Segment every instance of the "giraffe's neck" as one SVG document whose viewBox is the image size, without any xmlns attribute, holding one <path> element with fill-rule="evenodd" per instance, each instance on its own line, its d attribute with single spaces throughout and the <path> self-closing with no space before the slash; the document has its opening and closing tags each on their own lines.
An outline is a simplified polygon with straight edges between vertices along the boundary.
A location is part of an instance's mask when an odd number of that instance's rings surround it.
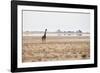
<svg viewBox="0 0 100 73">
<path fill-rule="evenodd" d="M 45 37 L 46 35 L 46 29 L 44 35 Z"/>
</svg>

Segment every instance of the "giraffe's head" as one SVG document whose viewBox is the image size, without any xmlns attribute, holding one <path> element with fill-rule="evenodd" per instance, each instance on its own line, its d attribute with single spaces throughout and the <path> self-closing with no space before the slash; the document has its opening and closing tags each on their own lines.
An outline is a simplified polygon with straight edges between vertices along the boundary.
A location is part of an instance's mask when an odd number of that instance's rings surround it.
<svg viewBox="0 0 100 73">
<path fill-rule="evenodd" d="M 47 29 L 44 30 L 47 31 Z"/>
</svg>

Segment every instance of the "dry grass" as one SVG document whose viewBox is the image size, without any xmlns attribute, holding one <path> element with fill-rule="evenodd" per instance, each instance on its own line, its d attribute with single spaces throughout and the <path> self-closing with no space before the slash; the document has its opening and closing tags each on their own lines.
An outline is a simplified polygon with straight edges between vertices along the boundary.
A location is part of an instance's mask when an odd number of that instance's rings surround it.
<svg viewBox="0 0 100 73">
<path fill-rule="evenodd" d="M 52 37 L 54 36 L 50 37 L 51 36 L 47 37 L 47 39 L 46 43 L 42 43 L 41 38 L 41 37 L 28 36 L 24 36 L 23 39 L 23 48 L 22 52 L 23 50 L 22 56 L 23 54 L 22 61 L 25 62 L 30 62 L 45 61 L 49 61 L 64 60 L 74 60 L 89 59 L 90 57 L 90 42 L 89 37 L 78 37 L 80 36 L 75 37 L 69 36 L 71 37 L 58 36 L 60 37 Z"/>
</svg>

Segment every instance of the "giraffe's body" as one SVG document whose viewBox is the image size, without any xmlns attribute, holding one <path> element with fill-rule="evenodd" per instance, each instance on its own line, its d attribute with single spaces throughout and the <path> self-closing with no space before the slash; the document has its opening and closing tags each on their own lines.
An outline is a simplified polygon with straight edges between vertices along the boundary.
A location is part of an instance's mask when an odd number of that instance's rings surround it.
<svg viewBox="0 0 100 73">
<path fill-rule="evenodd" d="M 45 29 L 44 35 L 42 37 L 42 42 L 45 42 L 46 44 L 46 35 L 47 29 Z"/>
</svg>

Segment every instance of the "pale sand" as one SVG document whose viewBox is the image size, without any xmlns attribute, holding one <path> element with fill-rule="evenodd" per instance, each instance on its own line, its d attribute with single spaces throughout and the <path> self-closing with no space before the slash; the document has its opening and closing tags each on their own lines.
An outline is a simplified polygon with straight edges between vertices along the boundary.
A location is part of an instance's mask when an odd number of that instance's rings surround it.
<svg viewBox="0 0 100 73">
<path fill-rule="evenodd" d="M 22 61 L 25 62 L 30 62 L 45 61 L 51 61 L 66 60 L 76 60 L 89 59 L 90 57 L 90 39 L 89 37 L 73 36 L 75 37 L 71 36 L 67 37 L 63 36 L 64 37 L 60 36 L 56 37 L 58 36 L 53 37 L 55 36 L 51 36 L 47 37 L 46 43 L 44 43 L 46 42 L 42 43 L 41 37 L 35 36 L 36 37 L 32 36 L 24 36 L 23 39 L 23 46 L 22 53 L 23 51 L 22 56 Z"/>
</svg>

